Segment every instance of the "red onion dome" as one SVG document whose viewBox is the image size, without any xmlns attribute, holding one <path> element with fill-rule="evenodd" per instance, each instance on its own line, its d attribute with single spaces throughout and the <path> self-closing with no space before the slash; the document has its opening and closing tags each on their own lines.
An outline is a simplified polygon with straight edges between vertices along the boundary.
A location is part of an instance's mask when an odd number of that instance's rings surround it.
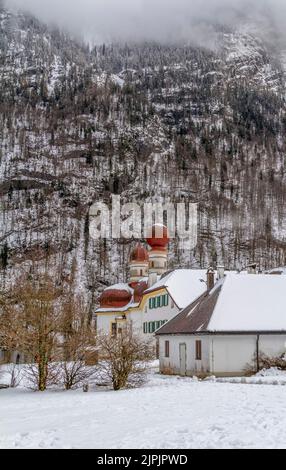
<svg viewBox="0 0 286 470">
<path fill-rule="evenodd" d="M 144 246 L 139 243 L 132 249 L 130 256 L 130 261 L 139 262 L 148 262 L 149 260 L 149 255 L 147 250 Z"/>
<path fill-rule="evenodd" d="M 134 301 L 135 303 L 139 303 L 141 300 L 146 289 L 148 289 L 148 282 L 144 281 L 139 281 L 134 288 Z"/>
<path fill-rule="evenodd" d="M 132 297 L 132 291 L 128 285 L 124 284 L 120 284 L 109 287 L 111 288 L 105 289 L 100 298 L 100 308 L 120 308 L 126 306 L 131 301 Z"/>
<path fill-rule="evenodd" d="M 156 224 L 152 226 L 152 229 L 150 229 L 150 233 L 148 235 L 147 242 L 149 246 L 153 249 L 164 250 L 167 246 L 169 242 L 169 236 L 167 227 L 163 225 L 157 224 Z"/>
</svg>

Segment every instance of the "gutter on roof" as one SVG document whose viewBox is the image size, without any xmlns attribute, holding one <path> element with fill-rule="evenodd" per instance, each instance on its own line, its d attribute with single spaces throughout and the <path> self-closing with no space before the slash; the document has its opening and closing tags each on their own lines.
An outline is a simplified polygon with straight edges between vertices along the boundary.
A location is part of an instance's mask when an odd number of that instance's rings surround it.
<svg viewBox="0 0 286 470">
<path fill-rule="evenodd" d="M 194 336 L 211 336 L 215 335 L 215 336 L 238 335 L 286 335 L 286 330 L 273 331 L 267 330 L 263 331 L 259 330 L 254 330 L 256 331 L 204 331 L 186 332 L 162 333 L 159 332 L 155 333 L 155 336 L 175 336 L 179 335 Z"/>
<path fill-rule="evenodd" d="M 165 290 L 164 289 L 168 291 L 169 295 L 171 296 L 168 290 L 169 288 L 169 286 L 163 285 L 154 289 L 151 289 L 151 288 L 144 291 L 144 294 L 149 294 L 154 293 L 161 290 Z"/>
<path fill-rule="evenodd" d="M 150 294 L 151 293 L 155 292 L 159 290 L 166 289 L 166 287 L 167 286 L 163 285 L 162 286 L 154 288 L 154 289 L 151 288 L 144 291 L 144 293 Z"/>
</svg>

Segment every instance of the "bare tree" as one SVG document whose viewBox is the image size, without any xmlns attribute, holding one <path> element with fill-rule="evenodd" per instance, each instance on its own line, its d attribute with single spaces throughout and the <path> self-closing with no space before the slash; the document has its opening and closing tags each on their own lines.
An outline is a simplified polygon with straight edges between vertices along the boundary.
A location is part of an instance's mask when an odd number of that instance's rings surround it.
<svg viewBox="0 0 286 470">
<path fill-rule="evenodd" d="M 140 386 L 144 382 L 148 368 L 148 363 L 155 358 L 155 348 L 152 342 L 142 340 L 142 338 L 134 332 L 131 326 L 127 326 L 123 328 L 121 333 L 115 336 L 101 335 L 97 336 L 97 345 L 103 360 L 100 364 L 101 376 L 104 380 L 108 380 L 112 382 L 113 390 L 119 390 L 126 387 Z"/>
<path fill-rule="evenodd" d="M 44 391 L 50 386 L 57 385 L 60 381 L 60 368 L 58 362 L 53 362 L 49 360 L 46 363 L 45 369 L 42 373 L 41 369 L 41 365 L 39 365 L 39 362 L 29 362 L 23 366 L 23 377 L 25 381 L 25 386 L 31 390 L 40 391 Z M 39 381 L 42 380 L 42 382 Z"/>
<path fill-rule="evenodd" d="M 0 353 L 5 351 L 7 346 L 7 339 L 6 318 L 6 309 L 7 305 L 6 301 L 6 297 L 3 292 L 0 292 Z M 0 361 L 0 381 L 3 374 L 3 366 L 4 360 Z"/>
<path fill-rule="evenodd" d="M 0 349 L 4 355 L 3 359 L 3 363 L 9 363 L 11 358 L 12 351 L 17 349 L 18 339 L 18 334 L 17 325 L 13 322 L 12 309 L 13 300 L 10 292 L 3 292 L 3 290 L 0 294 Z"/>
<path fill-rule="evenodd" d="M 61 375 L 61 380 L 66 390 L 80 387 L 94 375 L 94 367 L 86 365 L 86 359 L 96 348 L 95 332 L 93 331 L 89 322 L 89 307 L 81 296 L 76 296 L 70 289 L 62 306 L 62 321 L 61 330 L 63 334 L 64 341 L 63 346 L 63 356 L 60 363 Z"/>
<path fill-rule="evenodd" d="M 40 391 L 44 391 L 50 381 L 55 381 L 54 366 L 51 364 L 58 360 L 61 343 L 62 339 L 60 334 L 61 318 L 61 313 L 59 302 L 61 291 L 47 274 L 35 276 L 31 279 L 27 278 L 18 279 L 16 284 L 11 293 L 12 301 L 8 314 L 10 327 L 7 336 L 10 342 L 10 346 L 20 351 L 31 365 L 26 368 L 27 378 L 31 380 L 33 385 Z"/>
<path fill-rule="evenodd" d="M 92 367 L 86 367 L 86 358 L 95 349 L 95 333 L 91 328 L 88 319 L 89 308 L 80 296 L 74 294 L 73 278 L 64 286 L 60 285 L 45 273 L 31 277 L 23 276 L 19 278 L 9 294 L 9 308 L 6 308 L 0 318 L 1 322 L 2 341 L 8 351 L 19 351 L 25 358 L 27 364 L 23 368 L 25 379 L 31 388 L 43 391 L 50 385 L 63 384 L 66 389 L 76 388 L 86 382 L 92 375 L 94 371 Z M 16 383 L 17 379 L 13 370 L 13 382 Z"/>
</svg>

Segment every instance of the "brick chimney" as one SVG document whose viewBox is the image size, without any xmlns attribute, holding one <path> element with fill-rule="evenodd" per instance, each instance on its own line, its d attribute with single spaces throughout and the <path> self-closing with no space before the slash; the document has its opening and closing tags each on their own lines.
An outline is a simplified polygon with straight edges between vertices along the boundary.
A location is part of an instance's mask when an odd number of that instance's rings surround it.
<svg viewBox="0 0 286 470">
<path fill-rule="evenodd" d="M 215 272 L 213 268 L 211 267 L 210 267 L 207 272 L 207 286 L 208 290 L 214 289 L 213 288 L 215 284 Z"/>
</svg>

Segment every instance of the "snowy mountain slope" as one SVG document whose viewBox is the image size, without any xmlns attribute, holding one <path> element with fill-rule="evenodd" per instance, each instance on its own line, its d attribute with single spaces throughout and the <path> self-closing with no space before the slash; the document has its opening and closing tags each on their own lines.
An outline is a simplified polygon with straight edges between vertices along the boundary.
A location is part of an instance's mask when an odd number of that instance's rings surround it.
<svg viewBox="0 0 286 470">
<path fill-rule="evenodd" d="M 1 56 L 2 62 L 1 84 L 4 92 L 12 76 L 13 91 L 20 95 L 33 91 L 36 91 L 40 85 L 42 93 L 46 92 L 44 85 L 46 85 L 50 93 L 56 92 L 56 87 L 63 81 L 70 79 L 69 73 L 75 62 L 79 65 L 86 63 L 86 57 L 79 47 L 75 47 L 68 37 L 58 33 L 57 31 L 52 31 L 32 17 L 22 14 L 15 15 L 2 8 L 0 15 Z M 79 68 L 73 72 L 79 74 Z"/>
<path fill-rule="evenodd" d="M 159 197 L 176 202 L 190 200 L 199 203 L 199 243 L 193 253 L 177 252 L 176 242 L 171 244 L 171 267 L 206 266 L 217 261 L 231 268 L 242 266 L 250 260 L 261 261 L 263 267 L 285 264 L 285 129 L 285 79 L 281 54 L 246 29 L 219 32 L 217 51 L 189 47 L 163 46 L 153 44 L 100 46 L 91 51 L 85 46 L 23 14 L 14 15 L 1 8 L 0 19 L 0 187 L 2 206 L 0 225 L 2 279 L 8 282 L 23 268 L 49 260 L 49 266 L 62 280 L 67 277 L 72 265 L 77 264 L 77 283 L 93 304 L 104 284 L 124 280 L 129 249 L 128 240 L 94 242 L 89 236 L 89 206 L 97 200 L 109 202 L 111 193 L 121 194 L 124 201 L 156 201 Z"/>
</svg>

